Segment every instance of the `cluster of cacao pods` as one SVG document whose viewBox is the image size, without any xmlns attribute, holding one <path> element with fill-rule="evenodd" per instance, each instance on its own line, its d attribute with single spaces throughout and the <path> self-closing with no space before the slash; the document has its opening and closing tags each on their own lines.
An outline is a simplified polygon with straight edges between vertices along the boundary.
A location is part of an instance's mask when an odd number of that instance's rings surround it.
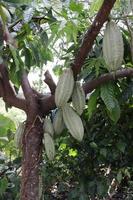
<svg viewBox="0 0 133 200">
<path fill-rule="evenodd" d="M 120 68 L 123 60 L 124 50 L 124 46 L 123 42 L 122 33 L 121 33 L 119 28 L 115 22 L 111 21 L 109 21 L 106 26 L 105 33 L 104 31 L 103 44 L 103 56 L 106 63 L 106 66 L 109 71 L 115 71 Z"/>
<path fill-rule="evenodd" d="M 54 135 L 58 135 L 57 136 L 62 132 L 64 128 L 64 124 L 62 116 L 62 111 L 59 109 L 58 109 L 54 117 L 53 122 L 51 121 L 50 117 L 46 117 L 44 121 L 43 128 L 44 133 L 44 137 L 43 141 L 46 153 L 49 160 L 53 160 L 55 155 L 55 150 L 54 139 Z"/>
<path fill-rule="evenodd" d="M 62 132 L 65 126 L 73 137 L 79 141 L 82 141 L 84 134 L 84 129 L 82 121 L 80 117 L 84 109 L 85 105 L 85 95 L 84 91 L 79 82 L 75 81 L 74 82 L 73 72 L 70 68 L 64 70 L 58 81 L 55 93 L 55 102 L 57 107 L 57 111 L 54 117 L 53 121 L 53 123 L 49 117 L 46 117 L 44 121 L 44 128 L 43 126 L 44 134 L 44 139 L 43 141 L 47 156 L 52 161 L 55 155 L 54 134 L 58 137 Z M 71 97 L 72 103 L 72 105 L 69 101 Z"/>
<path fill-rule="evenodd" d="M 76 81 L 75 83 L 74 79 L 73 72 L 71 68 L 68 68 L 67 70 L 66 68 L 60 77 L 55 91 L 55 103 L 59 110 L 61 118 L 61 122 L 63 125 L 63 121 L 72 136 L 79 141 L 81 141 L 83 138 L 84 133 L 84 129 L 82 121 L 80 117 L 84 109 L 85 105 L 85 95 L 84 91 L 79 82 Z M 68 101 L 69 101 L 71 97 L 72 101 L 72 102 L 73 108 Z"/>
</svg>

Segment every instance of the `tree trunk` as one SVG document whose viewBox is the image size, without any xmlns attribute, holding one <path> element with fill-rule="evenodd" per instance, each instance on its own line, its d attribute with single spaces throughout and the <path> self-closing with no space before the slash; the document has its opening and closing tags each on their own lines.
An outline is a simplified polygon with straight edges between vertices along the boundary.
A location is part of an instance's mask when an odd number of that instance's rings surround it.
<svg viewBox="0 0 133 200">
<path fill-rule="evenodd" d="M 23 157 L 22 166 L 22 171 L 21 186 L 21 190 L 20 199 L 23 200 L 39 200 L 39 167 L 41 159 L 42 151 L 42 143 L 43 129 L 43 125 L 39 117 L 35 117 L 37 118 L 31 123 L 31 122 L 27 120 L 23 139 L 22 144 L 23 145 L 22 150 Z"/>
</svg>

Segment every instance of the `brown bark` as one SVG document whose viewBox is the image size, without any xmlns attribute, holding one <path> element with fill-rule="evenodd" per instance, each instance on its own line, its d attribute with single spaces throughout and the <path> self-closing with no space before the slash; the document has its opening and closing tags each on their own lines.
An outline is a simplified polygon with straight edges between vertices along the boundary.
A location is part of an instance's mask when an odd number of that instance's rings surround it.
<svg viewBox="0 0 133 200">
<path fill-rule="evenodd" d="M 22 76 L 22 87 L 26 100 L 27 105 L 26 108 L 27 117 L 26 128 L 24 134 L 22 145 L 23 145 L 22 152 L 23 156 L 22 167 L 21 190 L 21 195 L 20 199 L 23 200 L 39 200 L 39 165 L 41 160 L 42 150 L 42 144 L 43 130 L 42 115 L 41 110 L 38 103 L 38 98 L 37 96 L 32 89 L 29 83 L 27 76 L 28 75 L 24 72 Z"/>
<path fill-rule="evenodd" d="M 23 139 L 23 154 L 22 169 L 21 188 L 21 195 L 20 199 L 23 200 L 39 200 L 39 174 L 40 166 L 42 151 L 42 140 L 43 132 L 42 123 L 39 118 L 40 117 L 36 117 L 34 121 L 27 121 L 26 126 L 26 127 Z"/>
<path fill-rule="evenodd" d="M 0 80 L 0 96 L 4 98 L 2 99 L 7 103 L 12 106 L 14 106 L 25 111 L 26 111 L 26 101 L 23 99 L 17 97 L 14 90 L 13 89 L 9 80 L 8 71 L 6 65 L 5 66 L 4 62 L 0 64 L 0 75 L 1 73 Z"/>
</svg>

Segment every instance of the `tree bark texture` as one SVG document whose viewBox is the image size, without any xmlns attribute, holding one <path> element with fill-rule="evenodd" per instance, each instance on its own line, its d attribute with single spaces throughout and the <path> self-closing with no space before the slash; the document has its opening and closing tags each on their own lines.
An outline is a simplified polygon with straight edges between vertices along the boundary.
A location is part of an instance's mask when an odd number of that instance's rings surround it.
<svg viewBox="0 0 133 200">
<path fill-rule="evenodd" d="M 41 121 L 37 116 L 34 121 L 32 123 L 27 121 L 22 143 L 23 147 L 22 148 L 23 153 L 22 169 L 21 188 L 21 200 L 39 200 L 39 173 L 40 167 L 39 167 L 41 159 L 42 151 L 42 145 L 43 129 L 43 125 Z"/>
</svg>

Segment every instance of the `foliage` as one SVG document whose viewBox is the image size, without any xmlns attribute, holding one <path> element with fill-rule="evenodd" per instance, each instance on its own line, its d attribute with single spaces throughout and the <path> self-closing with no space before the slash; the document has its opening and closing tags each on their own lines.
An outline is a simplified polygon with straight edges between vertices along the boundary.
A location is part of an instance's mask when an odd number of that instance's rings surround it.
<svg viewBox="0 0 133 200">
<path fill-rule="evenodd" d="M 133 110 L 133 82 L 132 78 L 125 78 L 120 80 L 116 80 L 107 83 L 97 88 L 88 95 L 86 102 L 86 107 L 82 117 L 85 128 L 85 138 L 80 144 L 70 137 L 65 129 L 60 138 L 55 138 L 56 146 L 56 156 L 53 162 L 48 162 L 44 152 L 43 158 L 41 175 L 43 179 L 43 195 L 45 195 L 45 199 L 51 199 L 52 195 L 57 195 L 57 199 L 64 199 L 66 194 L 66 199 L 80 199 L 84 200 L 97 198 L 101 199 L 118 192 L 122 190 L 121 200 L 131 198 L 129 194 L 133 184 L 132 152 Z M 84 33 L 91 24 L 103 1 L 102 0 L 92 1 L 90 4 L 72 0 L 68 1 L 49 1 L 34 0 L 36 1 L 26 0 L 13 1 L 7 0 L 5 1 L 0 1 L 0 20 L 2 27 L 0 34 L 0 63 L 2 57 L 8 64 L 8 69 L 11 81 L 15 91 L 19 93 L 22 71 L 25 70 L 29 74 L 34 69 L 40 70 L 41 72 L 52 65 L 54 73 L 57 77 L 61 74 L 63 69 L 69 67 L 75 56 L 84 36 Z M 1 114 L 0 117 L 0 200 L 9 199 L 19 199 L 19 195 L 18 191 L 20 186 L 21 168 L 20 166 L 21 154 L 14 146 L 14 135 L 16 128 L 14 122 L 10 119 Z M 123 35 L 124 45 L 125 50 L 122 68 L 133 67 L 132 61 L 133 57 L 132 52 L 130 48 L 132 39 L 132 15 L 133 10 L 127 6 L 127 1 L 118 0 L 115 5 L 110 17 L 114 19 L 120 28 Z M 94 79 L 107 72 L 107 68 L 102 55 L 103 28 L 96 39 L 92 49 L 85 61 L 83 69 L 77 78 L 85 83 Z M 127 16 L 127 9 L 131 15 Z M 52 194 L 55 189 L 56 192 Z"/>
<path fill-rule="evenodd" d="M 120 199 L 129 198 L 128 189 L 131 188 L 133 171 L 132 170 L 132 133 L 133 129 L 132 122 L 133 117 L 132 113 L 132 109 L 129 104 L 122 106 L 122 113 L 120 118 L 117 124 L 111 122 L 107 116 L 105 111 L 103 109 L 104 105 L 102 102 L 89 121 L 88 120 L 88 114 L 87 108 L 82 117 L 83 117 L 85 125 L 85 136 L 83 142 L 79 143 L 75 142 L 65 130 L 61 138 L 56 140 L 56 144 L 58 149 L 55 160 L 52 163 L 48 161 L 44 165 L 42 172 L 44 179 L 44 188 L 45 194 L 50 195 L 49 188 L 57 186 L 57 194 L 52 194 L 61 196 L 62 192 L 66 195 L 66 199 L 79 199 L 77 198 L 86 199 L 92 199 L 97 198 L 101 199 L 108 196 L 108 192 L 111 195 L 115 193 L 121 189 L 122 193 L 118 192 L 118 196 L 122 195 Z M 114 185 L 112 184 L 114 180 Z"/>
</svg>

